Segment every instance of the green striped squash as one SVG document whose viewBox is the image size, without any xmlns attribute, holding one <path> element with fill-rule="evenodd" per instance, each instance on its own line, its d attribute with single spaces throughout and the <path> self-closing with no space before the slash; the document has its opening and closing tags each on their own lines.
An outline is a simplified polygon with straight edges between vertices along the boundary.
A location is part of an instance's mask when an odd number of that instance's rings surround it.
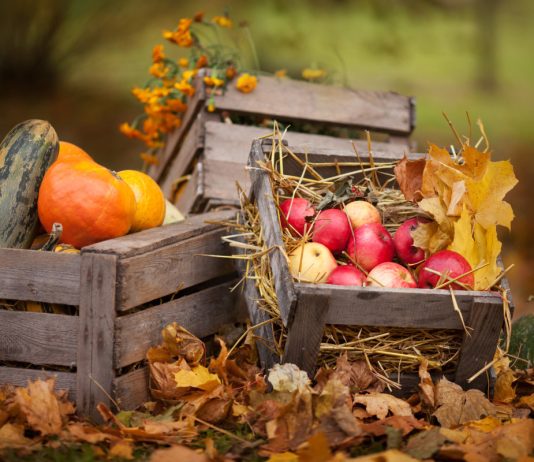
<svg viewBox="0 0 534 462">
<path fill-rule="evenodd" d="M 38 226 L 37 201 L 40 184 L 46 171 L 55 160 L 59 150 L 59 142 L 56 132 L 48 122 L 40 120 L 29 120 L 19 124 L 12 129 L 2 141 L 0 145 L 0 247 L 15 248 L 29 248 L 35 236 Z"/>
</svg>

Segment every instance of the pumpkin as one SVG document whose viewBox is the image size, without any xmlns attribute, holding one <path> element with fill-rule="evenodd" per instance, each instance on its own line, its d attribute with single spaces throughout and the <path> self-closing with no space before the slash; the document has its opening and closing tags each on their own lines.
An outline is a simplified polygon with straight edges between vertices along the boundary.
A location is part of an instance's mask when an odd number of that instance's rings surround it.
<svg viewBox="0 0 534 462">
<path fill-rule="evenodd" d="M 132 170 L 124 170 L 117 173 L 131 188 L 135 196 L 137 206 L 131 231 L 135 232 L 159 226 L 162 224 L 165 217 L 165 198 L 158 184 L 149 176 L 143 172 Z"/>
<path fill-rule="evenodd" d="M 75 162 L 84 160 L 87 161 L 93 161 L 92 157 L 82 149 L 75 145 L 71 143 L 63 141 L 60 141 L 59 146 L 59 151 L 58 155 L 57 160 L 61 162 L 73 161 Z"/>
<path fill-rule="evenodd" d="M 39 221 L 37 215 L 38 192 L 46 171 L 55 160 L 58 152 L 58 140 L 57 135 L 53 128 L 48 122 L 40 120 L 29 120 L 19 124 L 11 130 L 0 144 L 0 247 L 20 248 L 29 249 L 37 233 Z"/>
<path fill-rule="evenodd" d="M 122 236 L 128 233 L 133 222 L 136 205 L 134 194 L 128 185 L 115 173 L 92 161 L 67 162 L 56 161 L 45 174 L 39 191 L 38 206 L 39 219 L 46 231 L 50 233 L 54 223 L 62 223 L 63 231 L 60 242 L 79 248 L 105 240 Z"/>
</svg>

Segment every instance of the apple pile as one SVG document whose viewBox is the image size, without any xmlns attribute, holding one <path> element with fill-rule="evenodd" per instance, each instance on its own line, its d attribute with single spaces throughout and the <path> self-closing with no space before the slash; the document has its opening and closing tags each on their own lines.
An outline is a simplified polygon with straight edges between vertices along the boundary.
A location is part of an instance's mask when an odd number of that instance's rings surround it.
<svg viewBox="0 0 534 462">
<path fill-rule="evenodd" d="M 293 277 L 302 282 L 355 286 L 369 286 L 395 288 L 431 288 L 449 286 L 458 290 L 474 287 L 474 278 L 471 266 L 463 256 L 451 250 L 443 250 L 435 253 L 427 258 L 423 249 L 416 247 L 411 233 L 427 220 L 419 217 L 411 218 L 400 225 L 393 237 L 383 225 L 380 211 L 366 200 L 356 200 L 348 203 L 342 208 L 333 208 L 317 211 L 309 201 L 303 198 L 285 199 L 280 205 L 281 226 L 299 241 L 298 246 L 289 253 L 289 267 Z"/>
</svg>

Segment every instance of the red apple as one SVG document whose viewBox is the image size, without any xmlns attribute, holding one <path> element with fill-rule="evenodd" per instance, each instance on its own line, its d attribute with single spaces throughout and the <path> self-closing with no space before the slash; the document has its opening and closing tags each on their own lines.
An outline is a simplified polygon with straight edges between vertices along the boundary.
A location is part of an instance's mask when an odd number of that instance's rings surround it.
<svg viewBox="0 0 534 462">
<path fill-rule="evenodd" d="M 282 213 L 281 218 L 281 223 L 283 228 L 289 228 L 291 233 L 295 235 L 297 233 L 302 236 L 304 233 L 306 222 L 306 218 L 315 215 L 315 210 L 307 200 L 302 198 L 285 199 L 280 205 L 280 209 Z"/>
<path fill-rule="evenodd" d="M 327 247 L 319 243 L 309 242 L 301 245 L 292 251 L 289 257 L 289 269 L 294 278 L 302 282 L 325 283 L 329 275 L 338 265 L 333 255 Z"/>
<path fill-rule="evenodd" d="M 345 266 L 339 266 L 332 271 L 329 276 L 326 282 L 328 284 L 338 285 L 342 285 L 363 286 L 365 279 L 365 274 L 355 267 L 351 265 L 347 265 Z"/>
<path fill-rule="evenodd" d="M 367 223 L 355 229 L 353 237 L 349 241 L 347 248 L 347 252 L 352 259 L 366 271 L 371 271 L 373 268 L 381 263 L 387 262 L 392 260 L 394 256 L 394 244 L 390 234 L 380 223 Z"/>
<path fill-rule="evenodd" d="M 321 210 L 315 220 L 312 236 L 312 241 L 325 245 L 332 253 L 337 254 L 345 250 L 350 236 L 352 232 L 347 216 L 342 210 L 336 209 Z"/>
<path fill-rule="evenodd" d="M 420 223 L 424 223 L 428 220 L 419 217 L 415 217 L 405 221 L 397 230 L 393 238 L 397 255 L 404 264 L 414 264 L 422 262 L 425 258 L 425 254 L 424 250 L 413 245 L 413 239 L 411 232 L 415 230 Z"/>
<path fill-rule="evenodd" d="M 372 269 L 368 275 L 366 282 L 366 286 L 384 287 L 393 288 L 417 288 L 417 283 L 407 268 L 393 262 L 386 262 L 378 265 Z"/>
<path fill-rule="evenodd" d="M 418 288 L 433 288 L 437 286 L 440 279 L 439 275 L 426 269 L 430 269 L 441 274 L 446 275 L 448 279 L 455 279 L 460 276 L 471 271 L 472 268 L 468 261 L 460 254 L 454 251 L 448 250 L 442 250 L 432 255 L 419 267 L 418 278 Z M 470 288 L 474 288 L 474 274 L 470 273 L 457 280 L 464 285 Z M 465 289 L 458 284 L 453 283 L 449 285 L 456 290 Z M 446 282 L 445 278 L 442 282 Z"/>
<path fill-rule="evenodd" d="M 363 200 L 349 202 L 345 207 L 345 211 L 353 228 L 355 229 L 365 224 L 372 223 L 376 223 L 381 224 L 381 219 L 380 212 L 370 203 Z"/>
</svg>

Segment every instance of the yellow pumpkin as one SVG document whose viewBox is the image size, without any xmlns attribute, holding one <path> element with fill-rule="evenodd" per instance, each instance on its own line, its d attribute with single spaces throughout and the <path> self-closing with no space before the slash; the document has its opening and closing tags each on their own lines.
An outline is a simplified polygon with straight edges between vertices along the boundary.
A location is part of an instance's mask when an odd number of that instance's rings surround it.
<svg viewBox="0 0 534 462">
<path fill-rule="evenodd" d="M 131 170 L 118 171 L 118 175 L 129 185 L 133 192 L 135 197 L 137 206 L 132 226 L 130 231 L 135 232 L 159 226 L 163 223 L 166 208 L 164 195 L 156 182 L 149 176 L 143 172 Z"/>
</svg>

